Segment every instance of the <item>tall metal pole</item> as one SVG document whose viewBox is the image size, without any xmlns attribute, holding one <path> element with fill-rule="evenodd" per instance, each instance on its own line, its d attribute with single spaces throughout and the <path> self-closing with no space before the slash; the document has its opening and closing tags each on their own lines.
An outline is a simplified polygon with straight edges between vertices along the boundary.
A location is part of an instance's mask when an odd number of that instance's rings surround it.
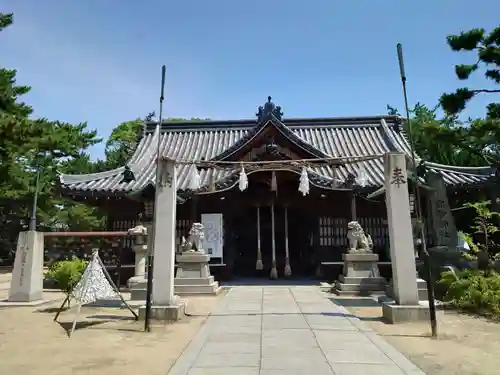
<svg viewBox="0 0 500 375">
<path fill-rule="evenodd" d="M 29 228 L 30 231 L 36 231 L 36 224 L 37 226 L 36 220 L 37 206 L 38 196 L 40 177 L 40 166 L 37 166 L 37 170 L 35 188 L 33 199 L 33 202 L 31 214 Z"/>
<path fill-rule="evenodd" d="M 152 298 L 151 298 L 153 283 L 154 249 L 156 230 L 157 211 L 156 208 L 156 198 L 157 194 L 155 192 L 155 198 L 153 214 L 153 222 L 151 230 L 151 235 L 150 248 L 148 254 L 148 267 L 146 295 L 145 324 L 144 328 L 146 332 L 150 332 L 150 322 Z M 155 187 L 158 188 L 161 177 L 161 134 L 162 118 L 164 95 L 166 68 L 163 64 L 161 75 L 161 89 L 159 113 L 159 118 L 156 129 L 157 140 L 156 149 L 157 164 L 156 169 Z"/>
<path fill-rule="evenodd" d="M 405 72 L 402 47 L 401 43 L 397 43 L 397 51 L 401 78 L 403 90 L 406 115 L 408 130 L 408 135 L 410 144 L 414 178 L 414 192 L 416 199 L 415 210 L 417 221 L 418 227 L 419 225 L 422 254 L 424 262 L 424 266 L 427 278 L 427 289 L 430 317 L 430 321 L 432 336 L 437 338 L 437 325 L 434 286 L 434 280 L 432 276 L 431 265 L 431 260 L 427 248 L 424 224 L 423 225 L 421 198 L 420 190 L 418 186 L 418 180 L 415 150 L 414 140 L 411 125 L 409 108 L 407 94 L 406 81 L 407 81 Z"/>
</svg>

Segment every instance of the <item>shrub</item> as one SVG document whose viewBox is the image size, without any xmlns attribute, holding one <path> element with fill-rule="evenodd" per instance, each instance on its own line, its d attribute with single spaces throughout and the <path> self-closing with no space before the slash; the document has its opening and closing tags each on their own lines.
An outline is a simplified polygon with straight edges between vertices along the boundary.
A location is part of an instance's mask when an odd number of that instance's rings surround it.
<svg viewBox="0 0 500 375">
<path fill-rule="evenodd" d="M 484 252 L 493 259 L 495 255 L 495 249 L 497 246 L 493 240 L 493 238 L 500 230 L 495 224 L 500 218 L 500 213 L 492 211 L 490 210 L 491 201 L 481 201 L 483 202 L 469 203 L 465 203 L 463 207 L 468 207 L 475 210 L 475 216 L 472 222 L 471 228 L 474 232 L 471 234 L 463 233 L 462 237 L 469 246 L 470 248 L 469 259 L 475 259 L 480 252 Z M 474 237 L 478 238 L 482 241 L 478 242 L 474 241 Z"/>
<path fill-rule="evenodd" d="M 493 272 L 487 274 L 487 277 L 484 272 L 477 270 L 465 270 L 457 273 L 458 280 L 451 271 L 443 272 L 440 279 L 439 284 L 446 286 L 447 292 L 444 299 L 452 304 L 451 305 L 459 309 L 466 310 L 500 319 L 500 274 Z"/>
<path fill-rule="evenodd" d="M 52 264 L 45 276 L 45 278 L 54 282 L 57 288 L 63 290 L 66 294 L 70 293 L 72 289 L 75 285 L 80 279 L 87 265 L 86 261 L 75 258 L 71 260 L 58 261 Z"/>
</svg>

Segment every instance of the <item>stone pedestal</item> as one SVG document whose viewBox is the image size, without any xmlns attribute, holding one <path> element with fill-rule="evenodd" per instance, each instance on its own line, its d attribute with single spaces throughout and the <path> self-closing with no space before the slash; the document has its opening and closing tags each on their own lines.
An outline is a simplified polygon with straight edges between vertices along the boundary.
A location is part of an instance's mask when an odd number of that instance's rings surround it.
<svg viewBox="0 0 500 375">
<path fill-rule="evenodd" d="M 417 289 L 419 301 L 428 301 L 428 298 L 427 285 L 426 281 L 420 278 L 417 278 Z M 387 297 L 392 298 L 390 299 L 395 299 L 392 282 L 392 279 L 391 282 L 387 285 L 386 292 Z"/>
<path fill-rule="evenodd" d="M 335 293 L 343 295 L 355 295 L 370 294 L 378 292 L 382 292 L 385 290 L 386 282 L 384 278 L 380 276 L 377 262 L 379 258 L 378 254 L 368 253 L 343 254 L 344 266 L 343 273 L 339 278 L 335 285 Z"/>
<path fill-rule="evenodd" d="M 210 256 L 202 252 L 194 251 L 187 251 L 176 256 L 178 265 L 177 272 L 174 282 L 174 288 L 175 294 L 182 295 L 194 295 L 205 294 L 214 295 L 218 293 L 219 289 L 219 285 L 210 274 L 209 264 Z"/>
<path fill-rule="evenodd" d="M 175 296 L 171 304 L 163 306 L 161 305 L 155 305 L 151 306 L 151 313 L 150 317 L 152 320 L 167 321 L 177 321 L 182 319 L 185 315 L 187 301 L 180 300 L 178 296 Z M 146 312 L 146 306 L 139 306 L 139 320 L 145 320 Z"/>
<path fill-rule="evenodd" d="M 140 300 L 145 300 L 145 293 L 147 282 L 145 268 L 146 264 L 147 252 L 147 245 L 143 244 L 139 245 L 136 244 L 134 247 L 135 257 L 135 269 L 134 276 L 127 280 L 127 284 L 129 289 L 131 293 L 131 300 L 135 301 Z"/>
<path fill-rule="evenodd" d="M 385 320 L 392 324 L 405 323 L 410 322 L 421 321 L 425 321 L 430 319 L 430 315 L 429 308 L 427 305 L 419 303 L 414 305 L 401 305 L 394 302 L 386 302 L 382 304 L 382 314 Z"/>
<path fill-rule="evenodd" d="M 9 302 L 26 303 L 43 300 L 43 267 L 44 245 L 43 233 L 34 231 L 19 232 L 15 260 L 8 300 Z"/>
</svg>

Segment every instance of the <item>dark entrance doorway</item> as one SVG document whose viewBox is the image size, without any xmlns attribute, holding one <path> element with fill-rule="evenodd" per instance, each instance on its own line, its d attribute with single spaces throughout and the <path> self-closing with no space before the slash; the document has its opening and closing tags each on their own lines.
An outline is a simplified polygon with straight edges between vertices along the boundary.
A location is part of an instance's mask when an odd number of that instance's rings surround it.
<svg viewBox="0 0 500 375">
<path fill-rule="evenodd" d="M 241 207 L 237 214 L 231 217 L 227 224 L 227 231 L 228 235 L 231 239 L 228 244 L 230 254 L 231 253 L 232 272 L 233 276 L 242 277 L 256 277 L 256 271 L 255 269 L 257 256 L 257 230 L 256 221 L 257 215 L 255 207 Z"/>
<path fill-rule="evenodd" d="M 308 214 L 303 210 L 291 207 L 288 207 L 288 229 L 290 262 L 292 270 L 292 275 L 296 275 L 301 277 L 314 275 L 314 249 L 312 241 L 315 228 L 315 217 Z"/>
<path fill-rule="evenodd" d="M 233 256 L 233 263 L 232 272 L 234 277 L 269 277 L 272 265 L 272 218 L 270 206 L 260 207 L 261 254 L 264 267 L 263 271 L 257 271 L 256 267 L 258 243 L 257 238 L 257 207 L 251 207 L 240 210 L 239 214 L 232 217 L 228 223 L 228 232 L 232 233 L 233 239 L 229 245 Z M 290 263 L 292 270 L 292 277 L 301 277 L 313 275 L 312 257 L 313 249 L 310 242 L 313 219 L 304 214 L 300 209 L 287 208 L 288 222 L 288 239 Z M 277 204 L 274 208 L 275 232 L 275 242 L 276 262 L 279 278 L 284 278 L 285 258 L 285 207 Z"/>
</svg>

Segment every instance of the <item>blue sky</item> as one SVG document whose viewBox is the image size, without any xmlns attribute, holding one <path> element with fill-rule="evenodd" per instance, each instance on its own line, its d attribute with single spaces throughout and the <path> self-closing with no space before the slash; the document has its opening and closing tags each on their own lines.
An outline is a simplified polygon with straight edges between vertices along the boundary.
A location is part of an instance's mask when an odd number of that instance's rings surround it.
<svg viewBox="0 0 500 375">
<path fill-rule="evenodd" d="M 15 24 L 0 34 L 1 66 L 18 69 L 18 83 L 32 85 L 32 91 L 24 99 L 35 108 L 35 115 L 75 123 L 85 121 L 103 137 L 107 137 L 116 124 L 158 110 L 161 64 L 167 65 L 165 116 L 222 119 L 252 118 L 258 105 L 264 103 L 269 94 L 283 109 L 286 117 L 323 117 L 385 114 L 387 103 L 402 109 L 402 98 L 395 43 L 401 42 L 404 48 L 410 104 L 418 102 L 435 105 L 441 92 L 454 90 L 460 83 L 454 76 L 453 64 L 475 60 L 473 56 L 464 56 L 450 51 L 445 42 L 446 35 L 477 27 L 492 28 L 498 25 L 497 0 L 483 0 L 473 3 L 467 0 L 424 0 L 420 1 L 382 0 L 335 1 L 331 0 L 255 0 L 251 1 L 93 0 L 82 1 L 54 0 L 4 0 L 2 12 L 15 12 Z M 474 100 L 464 115 L 481 116 L 489 99 L 484 97 Z M 483 76 L 479 75 L 468 84 L 475 88 L 485 86 Z M 104 148 L 100 145 L 91 150 L 94 157 L 100 157 Z"/>
</svg>

